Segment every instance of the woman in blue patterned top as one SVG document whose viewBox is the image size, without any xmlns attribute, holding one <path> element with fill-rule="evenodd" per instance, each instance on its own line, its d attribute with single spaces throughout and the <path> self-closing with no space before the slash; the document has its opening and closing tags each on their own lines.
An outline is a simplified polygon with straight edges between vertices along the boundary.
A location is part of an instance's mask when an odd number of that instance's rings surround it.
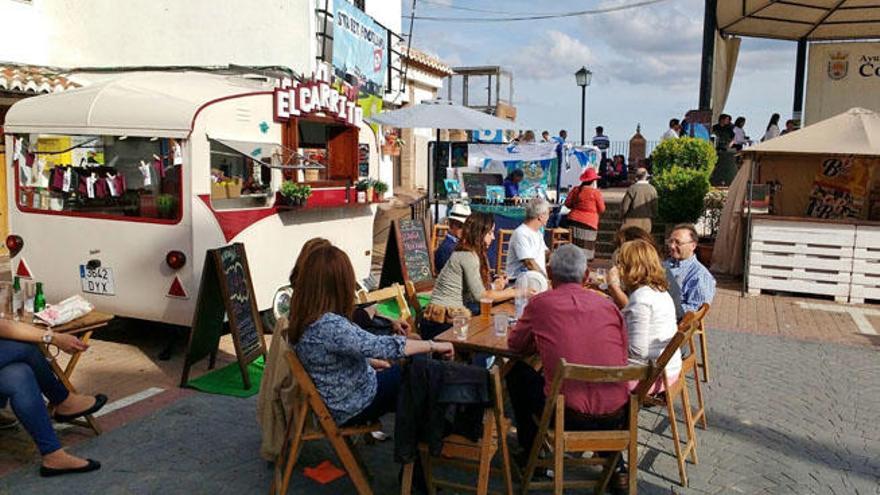
<svg viewBox="0 0 880 495">
<path fill-rule="evenodd" d="M 323 246 L 310 253 L 304 263 L 308 268 L 297 275 L 296 287 L 291 300 L 288 339 L 315 385 L 337 424 L 358 424 L 373 421 L 395 409 L 400 381 L 399 366 L 392 366 L 389 361 L 416 354 L 436 352 L 446 357 L 453 357 L 452 344 L 407 339 L 403 336 L 376 336 L 362 329 L 350 320 L 354 307 L 356 282 L 354 272 L 348 256 L 336 246 Z"/>
</svg>

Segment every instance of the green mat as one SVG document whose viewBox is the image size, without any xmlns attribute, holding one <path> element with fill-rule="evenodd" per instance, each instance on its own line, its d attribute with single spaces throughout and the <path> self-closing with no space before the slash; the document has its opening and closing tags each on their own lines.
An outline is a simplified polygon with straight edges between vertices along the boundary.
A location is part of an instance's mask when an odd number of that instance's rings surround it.
<svg viewBox="0 0 880 495">
<path fill-rule="evenodd" d="M 400 318 L 400 309 L 396 301 L 392 299 L 378 303 L 377 306 L 377 312 L 381 315 L 394 320 Z M 419 305 L 424 308 L 430 301 L 430 294 L 418 294 Z M 412 307 L 410 309 L 411 313 L 415 313 Z"/>
<path fill-rule="evenodd" d="M 248 370 L 251 383 L 251 389 L 245 389 L 238 362 L 234 362 L 222 368 L 210 372 L 188 382 L 187 386 L 204 392 L 244 398 L 250 397 L 258 393 L 264 369 L 264 359 L 262 355 L 248 366 Z"/>
</svg>

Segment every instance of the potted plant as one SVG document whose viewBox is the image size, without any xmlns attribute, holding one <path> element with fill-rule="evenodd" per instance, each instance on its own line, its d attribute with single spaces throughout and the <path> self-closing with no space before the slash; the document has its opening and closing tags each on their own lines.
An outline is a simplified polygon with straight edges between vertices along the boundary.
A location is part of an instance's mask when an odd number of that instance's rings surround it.
<svg viewBox="0 0 880 495">
<path fill-rule="evenodd" d="M 727 195 L 727 189 L 722 189 L 714 188 L 704 197 L 704 212 L 701 220 L 708 234 L 703 236 L 697 246 L 697 254 L 699 261 L 708 267 L 711 263 L 712 256 L 714 249 L 714 244 L 720 229 L 721 216 Z"/>
<path fill-rule="evenodd" d="M 373 188 L 375 196 L 373 198 L 373 202 L 380 202 L 384 199 L 384 195 L 388 190 L 388 185 L 380 180 L 376 180 L 374 184 Z"/>
<path fill-rule="evenodd" d="M 163 218 L 167 219 L 174 218 L 176 211 L 176 198 L 170 194 L 161 194 L 156 197 L 156 206 L 159 218 Z"/>
<path fill-rule="evenodd" d="M 281 186 L 280 193 L 280 198 L 282 203 L 287 206 L 301 206 L 306 204 L 307 200 L 311 195 L 312 191 L 310 186 L 304 184 L 300 184 L 293 181 L 284 181 Z"/>
<path fill-rule="evenodd" d="M 704 199 L 710 188 L 709 179 L 717 161 L 717 155 L 711 143 L 702 139 L 683 137 L 684 138 L 666 140 L 659 144 L 652 153 L 653 181 L 658 193 L 658 207 L 660 219 L 667 224 L 667 228 L 679 223 L 696 223 L 704 211 Z"/>
<path fill-rule="evenodd" d="M 360 180 L 355 184 L 355 188 L 357 192 L 357 203 L 367 203 L 367 192 L 372 189 L 372 180 L 364 178 Z M 372 194 L 372 191 L 369 192 Z"/>
<path fill-rule="evenodd" d="M 384 142 L 382 145 L 382 153 L 391 156 L 399 156 L 401 149 L 405 142 L 396 131 L 391 131 L 386 133 Z"/>
</svg>

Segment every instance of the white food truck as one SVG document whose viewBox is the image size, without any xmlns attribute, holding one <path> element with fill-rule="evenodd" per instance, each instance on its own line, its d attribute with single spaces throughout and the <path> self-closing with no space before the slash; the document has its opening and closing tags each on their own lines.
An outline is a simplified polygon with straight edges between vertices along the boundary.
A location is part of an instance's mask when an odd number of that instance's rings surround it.
<svg viewBox="0 0 880 495">
<path fill-rule="evenodd" d="M 259 310 L 270 310 L 277 292 L 288 284 L 289 272 L 305 240 L 322 236 L 348 253 L 359 279 L 369 276 L 375 205 L 358 203 L 352 184 L 359 176 L 359 133 L 362 117 L 351 94 L 320 79 L 276 84 L 242 77 L 190 71 L 124 73 L 80 89 L 22 100 L 8 111 L 5 128 L 10 235 L 6 241 L 10 251 L 13 274 L 43 282 L 49 303 L 80 293 L 100 310 L 120 316 L 185 325 L 192 322 L 206 250 L 235 242 L 245 244 Z M 310 185 L 313 192 L 304 205 L 292 206 L 279 192 L 284 179 Z"/>
</svg>

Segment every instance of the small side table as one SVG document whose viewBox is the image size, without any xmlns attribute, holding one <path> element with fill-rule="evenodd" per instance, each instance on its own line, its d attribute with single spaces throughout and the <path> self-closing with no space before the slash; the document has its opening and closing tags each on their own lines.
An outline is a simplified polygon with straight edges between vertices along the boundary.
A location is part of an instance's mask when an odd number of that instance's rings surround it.
<svg viewBox="0 0 880 495">
<path fill-rule="evenodd" d="M 94 331 L 107 326 L 115 316 L 97 311 L 92 311 L 84 316 L 60 326 L 50 328 L 56 333 L 76 335 L 87 345 Z M 62 382 L 71 394 L 77 392 L 70 380 L 83 352 L 76 352 L 72 354 L 66 366 L 62 368 L 56 357 L 49 352 L 48 345 L 40 343 L 40 348 L 56 375 Z M 83 420 L 74 420 L 72 424 L 92 429 L 97 436 L 103 432 L 92 414 L 84 416 Z M 54 412 L 50 410 L 50 415 Z"/>
</svg>

